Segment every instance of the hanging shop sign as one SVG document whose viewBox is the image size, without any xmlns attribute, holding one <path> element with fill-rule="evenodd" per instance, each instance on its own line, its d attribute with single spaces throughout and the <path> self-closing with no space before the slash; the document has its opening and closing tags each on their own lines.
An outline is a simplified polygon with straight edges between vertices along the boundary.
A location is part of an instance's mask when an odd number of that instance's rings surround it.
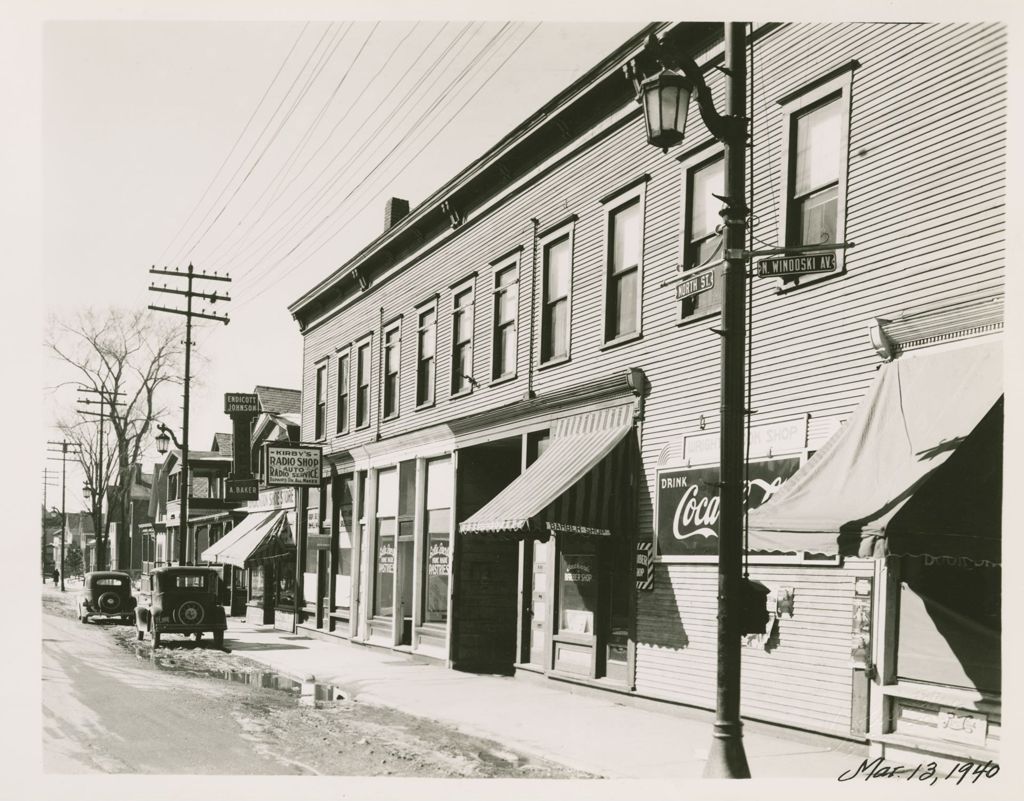
<svg viewBox="0 0 1024 801">
<path fill-rule="evenodd" d="M 259 396 L 254 393 L 225 393 L 224 400 L 224 413 L 229 415 L 240 414 L 258 415 L 260 411 Z"/>
<path fill-rule="evenodd" d="M 715 465 L 697 468 L 660 470 L 657 475 L 656 511 L 658 555 L 665 556 L 717 555 L 719 531 L 719 467 Z M 768 501 L 785 481 L 796 472 L 800 465 L 799 457 L 749 462 L 744 493 L 746 508 L 753 509 Z"/>
<path fill-rule="evenodd" d="M 635 580 L 636 590 L 645 591 L 653 590 L 654 580 L 653 542 L 649 541 L 635 542 Z"/>
<path fill-rule="evenodd" d="M 715 270 L 711 269 L 692 276 L 682 281 L 676 285 L 676 298 L 680 300 L 695 296 L 715 288 Z"/>
<path fill-rule="evenodd" d="M 746 446 L 752 459 L 801 452 L 807 445 L 807 435 L 808 415 L 804 414 L 787 420 L 751 426 Z M 688 464 L 717 463 L 720 456 L 720 434 L 716 431 L 683 435 L 682 442 L 683 458 Z"/>
<path fill-rule="evenodd" d="M 757 265 L 757 273 L 759 277 L 771 277 L 780 278 L 823 273 L 834 273 L 837 269 L 837 261 L 835 251 L 825 253 L 806 253 L 795 256 L 785 256 L 762 259 Z"/>
<path fill-rule="evenodd" d="M 225 483 L 225 499 L 228 501 L 238 501 L 259 500 L 259 485 L 257 479 L 227 479 Z"/>
<path fill-rule="evenodd" d="M 268 443 L 265 447 L 266 483 L 271 486 L 296 486 L 319 487 L 321 483 L 322 448 L 318 447 L 304 446 L 287 446 Z"/>
<path fill-rule="evenodd" d="M 449 575 L 449 543 L 446 541 L 435 541 L 430 544 L 427 567 L 427 576 L 445 576 Z"/>
</svg>

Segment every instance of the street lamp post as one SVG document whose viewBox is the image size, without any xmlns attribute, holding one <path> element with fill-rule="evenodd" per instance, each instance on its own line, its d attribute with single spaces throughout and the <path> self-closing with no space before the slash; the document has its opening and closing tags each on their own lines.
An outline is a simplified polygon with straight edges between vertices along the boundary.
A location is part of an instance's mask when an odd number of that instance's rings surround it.
<svg viewBox="0 0 1024 801">
<path fill-rule="evenodd" d="M 181 503 L 179 518 L 178 555 L 178 565 L 185 565 L 185 539 L 187 532 L 188 507 L 190 484 L 188 474 L 187 440 L 184 447 L 179 442 L 173 431 L 162 423 L 157 423 L 159 433 L 156 438 L 157 449 L 160 454 L 167 453 L 171 440 L 182 453 L 182 480 L 179 484 L 180 499 Z M 187 397 L 187 382 L 186 384 L 186 399 Z"/>
<path fill-rule="evenodd" d="M 698 109 L 710 133 L 724 145 L 725 194 L 723 198 L 724 254 L 723 297 L 719 333 L 721 342 L 720 518 L 718 572 L 718 648 L 716 714 L 713 739 L 703 775 L 710 778 L 750 778 L 750 772 L 743 744 L 740 708 L 742 553 L 745 404 L 745 288 L 747 257 L 745 252 L 746 196 L 745 154 L 748 120 L 744 115 L 746 100 L 746 23 L 725 23 L 725 38 L 726 115 L 718 115 L 709 89 L 697 64 L 686 53 L 672 52 L 652 35 L 646 50 L 625 69 L 637 88 L 637 100 L 643 103 L 649 143 L 665 149 L 683 140 L 690 95 L 695 95 Z M 642 69 L 652 61 L 662 67 L 658 73 L 643 80 Z"/>
</svg>

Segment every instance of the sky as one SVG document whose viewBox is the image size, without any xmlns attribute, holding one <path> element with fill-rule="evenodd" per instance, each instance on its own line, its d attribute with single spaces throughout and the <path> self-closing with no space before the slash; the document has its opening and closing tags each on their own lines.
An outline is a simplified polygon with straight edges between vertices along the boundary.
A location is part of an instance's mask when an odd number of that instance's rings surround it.
<svg viewBox="0 0 1024 801">
<path fill-rule="evenodd" d="M 232 300 L 206 309 L 228 314 L 231 323 L 200 323 L 195 334 L 199 354 L 190 405 L 190 445 L 207 449 L 214 432 L 231 430 L 221 402 L 225 392 L 249 392 L 256 384 L 300 388 L 302 340 L 286 306 L 382 232 L 385 201 L 390 195 L 408 199 L 413 207 L 646 23 L 632 22 L 479 21 L 460 19 L 413 22 L 339 19 L 335 21 L 51 21 L 44 24 L 42 85 L 43 259 L 44 313 L 67 317 L 84 307 L 184 306 L 177 296 L 149 291 L 151 266 L 230 273 L 232 283 L 199 282 L 196 289 L 227 291 Z M 46 357 L 43 367 L 44 396 L 48 424 L 73 406 L 76 394 L 60 364 Z M 170 395 L 165 423 L 180 432 L 180 401 Z M 78 500 L 81 481 L 68 478 L 69 497 Z"/>
</svg>

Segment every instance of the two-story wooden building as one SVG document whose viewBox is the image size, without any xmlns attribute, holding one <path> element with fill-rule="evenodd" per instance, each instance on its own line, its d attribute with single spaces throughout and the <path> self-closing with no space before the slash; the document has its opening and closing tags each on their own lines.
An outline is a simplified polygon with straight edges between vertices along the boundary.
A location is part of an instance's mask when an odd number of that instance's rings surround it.
<svg viewBox="0 0 1024 801">
<path fill-rule="evenodd" d="M 652 31 L 699 62 L 721 108 L 722 25 L 709 23 L 655 24 L 626 43 L 416 207 L 393 199 L 382 234 L 289 306 L 304 337 L 302 440 L 322 443 L 326 464 L 305 555 L 305 628 L 444 659 L 455 668 L 526 671 L 668 702 L 712 707 L 715 684 L 720 280 L 680 300 L 675 287 L 689 275 L 720 275 L 722 151 L 692 110 L 686 140 L 664 152 L 647 144 L 642 114 L 623 70 Z M 1005 221 L 1006 31 L 997 24 L 840 24 L 754 25 L 749 45 L 748 249 L 840 243 L 833 271 L 800 277 L 751 277 L 748 294 L 750 429 L 748 439 L 749 574 L 770 587 L 768 629 L 747 639 L 743 662 L 744 716 L 871 742 L 882 750 L 986 758 L 998 748 L 1000 712 L 1001 346 Z"/>
</svg>

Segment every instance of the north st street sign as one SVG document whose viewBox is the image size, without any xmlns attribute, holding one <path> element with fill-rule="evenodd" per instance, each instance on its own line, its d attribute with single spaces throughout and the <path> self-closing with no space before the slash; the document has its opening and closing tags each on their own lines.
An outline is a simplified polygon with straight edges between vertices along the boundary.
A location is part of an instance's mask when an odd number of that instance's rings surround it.
<svg viewBox="0 0 1024 801">
<path fill-rule="evenodd" d="M 677 284 L 676 295 L 677 299 L 680 300 L 705 292 L 714 288 L 714 277 L 715 271 L 712 269 L 693 276 Z"/>
<path fill-rule="evenodd" d="M 837 271 L 837 260 L 834 252 L 816 254 L 812 253 L 764 259 L 758 262 L 757 273 L 759 277 L 790 277 L 821 273 L 831 273 Z"/>
</svg>

